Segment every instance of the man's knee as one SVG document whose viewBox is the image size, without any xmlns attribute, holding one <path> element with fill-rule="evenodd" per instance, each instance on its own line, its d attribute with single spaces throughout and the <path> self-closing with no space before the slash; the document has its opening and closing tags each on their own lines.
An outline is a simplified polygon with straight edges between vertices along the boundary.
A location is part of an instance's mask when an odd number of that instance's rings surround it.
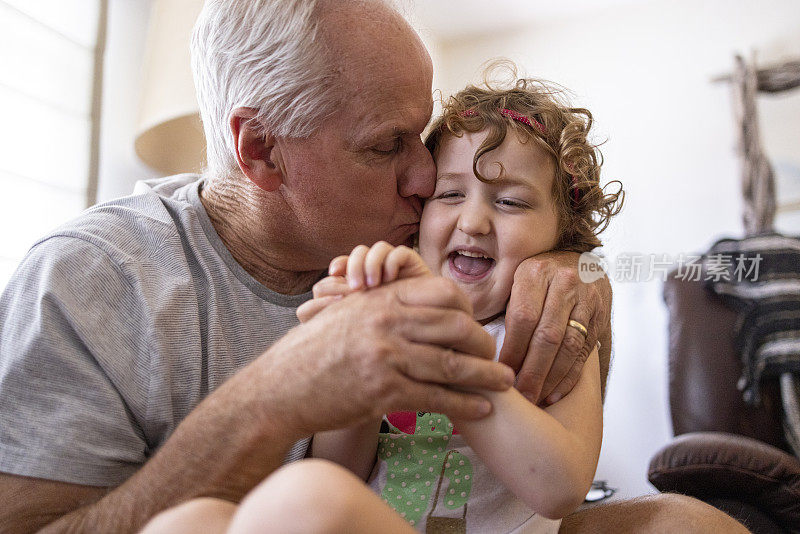
<svg viewBox="0 0 800 534">
<path fill-rule="evenodd" d="M 690 532 L 724 531 L 726 534 L 743 533 L 749 532 L 743 525 L 722 511 L 704 502 L 689 496 L 672 493 L 665 493 L 651 496 L 650 499 L 655 505 L 654 519 L 658 525 L 676 525 Z"/>
<path fill-rule="evenodd" d="M 748 532 L 740 523 L 721 511 L 695 498 L 678 494 L 665 493 L 644 496 L 628 500 L 609 503 L 582 510 L 564 518 L 560 532 L 565 533 L 600 532 L 710 532 L 723 531 L 727 534 L 735 534 Z"/>
</svg>

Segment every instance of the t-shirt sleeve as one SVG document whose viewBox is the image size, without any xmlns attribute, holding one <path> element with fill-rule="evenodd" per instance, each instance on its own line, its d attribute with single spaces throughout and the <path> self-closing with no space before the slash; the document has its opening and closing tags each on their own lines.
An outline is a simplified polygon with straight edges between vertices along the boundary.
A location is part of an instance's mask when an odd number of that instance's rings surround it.
<svg viewBox="0 0 800 534">
<path fill-rule="evenodd" d="M 141 303 L 119 265 L 101 248 L 80 238 L 56 236 L 35 245 L 18 268 L 0 299 L 0 472 L 95 486 L 117 486 L 125 480 L 145 462 L 148 453 L 147 443 L 139 423 L 142 406 L 146 406 L 147 374 L 141 371 L 147 367 L 147 336 Z"/>
</svg>

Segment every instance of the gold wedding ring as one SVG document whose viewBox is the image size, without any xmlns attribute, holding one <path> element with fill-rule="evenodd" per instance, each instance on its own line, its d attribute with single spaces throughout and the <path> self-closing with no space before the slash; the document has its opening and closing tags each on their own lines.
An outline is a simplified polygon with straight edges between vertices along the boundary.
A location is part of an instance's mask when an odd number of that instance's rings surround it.
<svg viewBox="0 0 800 534">
<path fill-rule="evenodd" d="M 576 320 L 570 319 L 568 323 L 568 326 L 572 327 L 579 331 L 580 332 L 586 337 L 588 336 L 588 332 L 585 326 Z"/>
</svg>

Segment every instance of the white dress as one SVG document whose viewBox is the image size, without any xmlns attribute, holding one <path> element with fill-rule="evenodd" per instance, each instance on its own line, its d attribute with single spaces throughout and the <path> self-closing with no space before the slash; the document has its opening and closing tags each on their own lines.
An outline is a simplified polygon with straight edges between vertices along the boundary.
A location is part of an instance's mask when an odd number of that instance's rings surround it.
<svg viewBox="0 0 800 534">
<path fill-rule="evenodd" d="M 534 512 L 508 490 L 489 470 L 444 415 L 427 412 L 396 412 L 383 417 L 390 432 L 380 433 L 377 462 L 369 480 L 370 487 L 414 526 L 419 532 L 514 533 L 557 533 L 561 521 L 548 519 Z M 504 316 L 483 327 L 495 338 L 498 356 L 505 335 Z M 509 448 L 515 443 L 506 443 Z"/>
</svg>

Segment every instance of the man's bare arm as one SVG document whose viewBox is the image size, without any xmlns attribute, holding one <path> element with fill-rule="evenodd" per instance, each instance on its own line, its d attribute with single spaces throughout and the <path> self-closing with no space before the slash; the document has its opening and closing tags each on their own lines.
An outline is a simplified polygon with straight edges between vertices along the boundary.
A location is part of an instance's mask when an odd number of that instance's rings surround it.
<svg viewBox="0 0 800 534">
<path fill-rule="evenodd" d="M 234 377 L 190 414 L 153 458 L 127 481 L 114 490 L 11 475 L 0 475 L 0 523 L 2 532 L 34 532 L 45 526 L 42 532 L 136 532 L 153 516 L 168 507 L 197 496 L 213 496 L 236 501 L 279 465 L 295 437 L 290 429 L 265 422 L 264 417 L 242 411 L 245 403 Z"/>
<path fill-rule="evenodd" d="M 80 485 L 0 473 L 0 502 L 4 503 L 0 511 L 0 532 L 35 532 L 73 510 L 96 502 L 108 492 L 108 488 Z"/>
<path fill-rule="evenodd" d="M 488 415 L 491 407 L 483 396 L 454 389 L 481 386 L 499 391 L 507 389 L 514 380 L 509 368 L 490 360 L 493 349 L 492 339 L 469 317 L 467 299 L 446 281 L 430 279 L 412 284 L 405 281 L 346 297 L 294 330 L 201 402 L 150 460 L 126 482 L 104 495 L 86 488 L 86 499 L 100 498 L 91 504 L 67 496 L 64 506 L 52 504 L 73 488 L 27 478 L 27 503 L 16 510 L 30 519 L 26 522 L 10 523 L 2 532 L 26 532 L 77 506 L 81 506 L 45 527 L 44 532 L 136 532 L 158 512 L 194 497 L 209 496 L 236 502 L 280 465 L 293 442 L 315 432 L 351 425 L 386 412 L 419 409 L 456 414 L 469 420 Z M 0 492 L 13 493 L 22 489 L 17 476 L 0 480 Z M 15 520 L 4 503 L 0 508 L 3 523 Z"/>
</svg>

